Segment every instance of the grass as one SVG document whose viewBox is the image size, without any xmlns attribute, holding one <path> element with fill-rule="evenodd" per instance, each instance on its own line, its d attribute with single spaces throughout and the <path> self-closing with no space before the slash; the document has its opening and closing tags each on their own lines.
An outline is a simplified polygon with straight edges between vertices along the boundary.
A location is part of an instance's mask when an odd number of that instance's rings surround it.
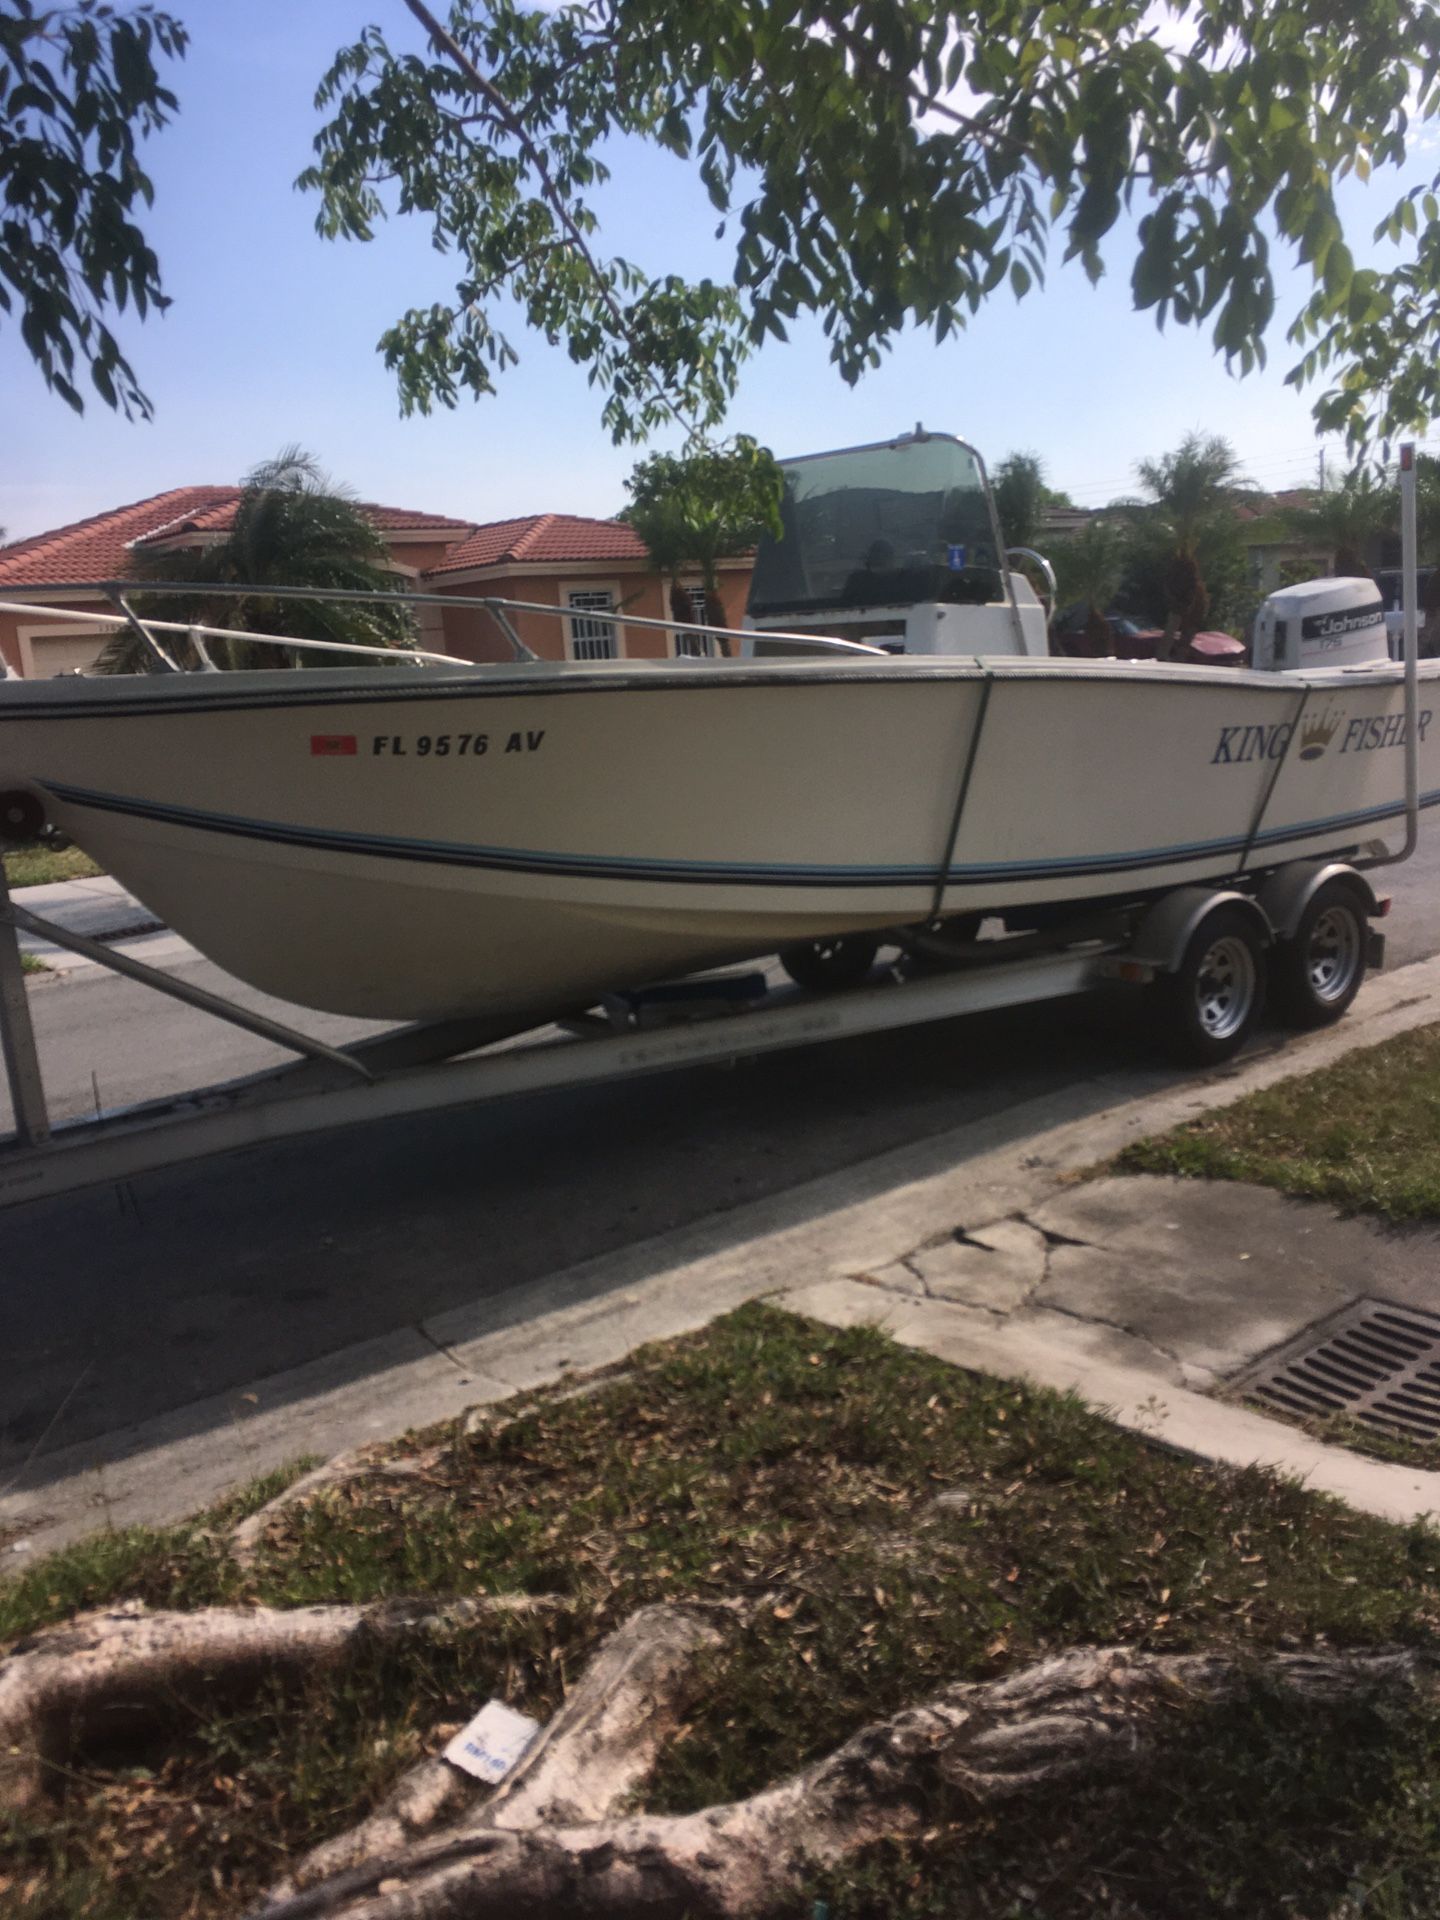
<svg viewBox="0 0 1440 1920">
<path fill-rule="evenodd" d="M 51 971 L 45 961 L 38 956 L 28 952 L 22 951 L 20 956 L 22 973 L 31 974 L 43 974 Z"/>
<path fill-rule="evenodd" d="M 1348 1210 L 1371 1212 L 1395 1223 L 1440 1219 L 1440 1026 L 1430 1026 L 1356 1052 L 1315 1073 L 1278 1084 L 1166 1134 L 1131 1146 L 1113 1163 L 1114 1170 L 1249 1181 L 1295 1195 L 1332 1201 Z"/>
<path fill-rule="evenodd" d="M 102 873 L 102 869 L 79 849 L 73 847 L 58 851 L 42 846 L 5 853 L 3 857 L 6 879 L 12 890 L 62 880 L 94 877 Z"/>
<path fill-rule="evenodd" d="M 1309 1419 L 1288 1416 L 1283 1409 L 1267 1401 L 1254 1400 L 1257 1410 L 1300 1427 L 1327 1444 L 1338 1445 L 1383 1461 L 1415 1467 L 1428 1471 L 1440 1471 L 1440 1440 L 1420 1440 L 1400 1432 L 1341 1414 Z"/>
<path fill-rule="evenodd" d="M 185 1608 L 240 1598 L 288 1605 L 398 1593 L 520 1589 L 566 1596 L 561 1615 L 509 1621 L 455 1646 L 371 1655 L 342 1680 L 197 1705 L 144 1747 L 85 1756 L 51 1810 L 0 1832 L 0 1910 L 13 1920 L 192 1920 L 242 1912 L 291 1853 L 353 1822 L 404 1768 L 492 1694 L 543 1719 L 607 1632 L 639 1604 L 664 1598 L 742 1596 L 756 1608 L 710 1665 L 704 1697 L 645 1791 L 646 1806 L 682 1810 L 750 1792 L 949 1680 L 1008 1672 L 1051 1649 L 1115 1640 L 1160 1649 L 1431 1644 L 1440 1615 L 1440 1539 L 1426 1527 L 1390 1527 L 1261 1474 L 1202 1469 L 1108 1426 L 1071 1399 L 976 1378 L 864 1330 L 832 1331 L 753 1305 L 688 1339 L 647 1350 L 600 1394 L 531 1396 L 451 1442 L 422 1480 L 350 1485 L 300 1505 L 274 1525 L 253 1571 L 237 1569 L 224 1544 L 239 1507 L 186 1527 L 96 1536 L 0 1585 L 0 1642 L 99 1604 L 130 1598 Z M 1380 1920 L 1433 1913 L 1440 1902 L 1440 1711 L 1426 1703 L 1309 1714 L 1268 1698 L 1260 1684 L 1230 1709 L 1191 1716 L 1142 1775 L 1105 1775 L 986 1814 L 944 1798 L 929 1808 L 924 1845 L 877 1850 L 857 1871 L 809 1888 L 795 1920 L 827 1901 L 832 1920 L 911 1920 L 943 1914 L 1076 1920 L 1238 1915 Z M 960 1487 L 969 1503 L 937 1509 L 935 1494 Z"/>
</svg>

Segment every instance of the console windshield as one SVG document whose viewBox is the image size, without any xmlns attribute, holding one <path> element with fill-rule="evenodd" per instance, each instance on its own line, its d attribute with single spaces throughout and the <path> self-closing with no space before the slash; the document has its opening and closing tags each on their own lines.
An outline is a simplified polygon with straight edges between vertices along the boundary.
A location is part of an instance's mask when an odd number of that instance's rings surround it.
<svg viewBox="0 0 1440 1920">
<path fill-rule="evenodd" d="M 784 466 L 783 539 L 764 538 L 756 558 L 749 602 L 751 616 L 936 601 L 983 603 L 1003 594 L 990 502 L 979 460 L 970 449 L 949 438 L 933 437 L 797 460 Z"/>
</svg>

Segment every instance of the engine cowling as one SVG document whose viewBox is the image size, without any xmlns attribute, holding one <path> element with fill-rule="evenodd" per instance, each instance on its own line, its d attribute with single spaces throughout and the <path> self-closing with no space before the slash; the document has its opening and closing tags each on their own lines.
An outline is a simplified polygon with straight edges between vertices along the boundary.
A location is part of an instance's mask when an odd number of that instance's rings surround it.
<svg viewBox="0 0 1440 1920">
<path fill-rule="evenodd" d="M 1305 582 L 1273 592 L 1262 604 L 1256 616 L 1252 654 L 1254 668 L 1279 672 L 1386 662 L 1390 657 L 1382 594 L 1369 578 L 1340 577 Z"/>
</svg>

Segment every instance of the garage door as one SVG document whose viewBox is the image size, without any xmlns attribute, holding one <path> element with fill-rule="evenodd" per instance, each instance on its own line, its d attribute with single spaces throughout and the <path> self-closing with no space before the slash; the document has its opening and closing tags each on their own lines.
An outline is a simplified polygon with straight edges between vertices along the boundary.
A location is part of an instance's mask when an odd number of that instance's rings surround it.
<svg viewBox="0 0 1440 1920">
<path fill-rule="evenodd" d="M 33 677 L 41 678 L 90 669 L 109 637 L 103 629 L 93 629 L 83 634 L 32 635 L 30 641 Z"/>
</svg>

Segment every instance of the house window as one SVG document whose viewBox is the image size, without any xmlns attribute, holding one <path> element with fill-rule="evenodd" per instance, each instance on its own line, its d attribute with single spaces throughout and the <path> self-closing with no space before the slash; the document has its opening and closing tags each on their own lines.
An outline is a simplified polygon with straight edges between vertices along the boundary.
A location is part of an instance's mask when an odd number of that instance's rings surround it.
<svg viewBox="0 0 1440 1920">
<path fill-rule="evenodd" d="M 614 612 L 616 599 L 610 590 L 585 589 L 568 591 L 567 602 L 571 610 L 570 625 L 572 657 L 576 660 L 597 660 L 618 658 L 617 623 L 611 620 L 585 617 L 587 613 Z"/>
<path fill-rule="evenodd" d="M 689 627 L 681 626 L 674 629 L 674 653 L 676 657 L 712 657 L 716 651 L 716 644 L 712 635 L 704 630 L 707 624 L 721 624 L 721 613 L 718 606 L 709 606 L 702 586 L 689 586 L 681 588 L 690 603 L 693 625 Z"/>
</svg>

